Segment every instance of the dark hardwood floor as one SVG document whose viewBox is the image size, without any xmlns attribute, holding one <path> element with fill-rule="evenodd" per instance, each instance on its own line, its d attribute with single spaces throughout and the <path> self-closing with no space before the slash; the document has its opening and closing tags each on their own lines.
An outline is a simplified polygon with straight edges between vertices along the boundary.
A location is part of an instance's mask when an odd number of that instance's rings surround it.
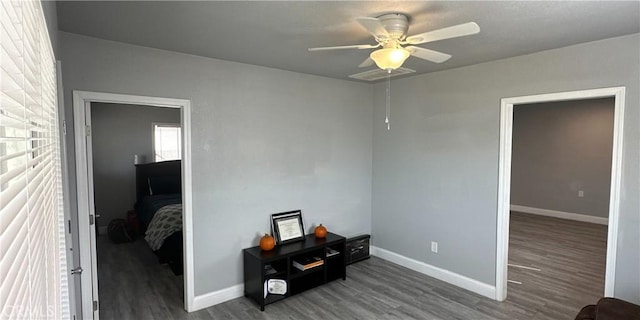
<svg viewBox="0 0 640 320">
<path fill-rule="evenodd" d="M 509 267 L 509 279 L 521 281 L 521 285 L 510 283 L 507 301 L 501 303 L 465 290 L 375 257 L 349 266 L 346 281 L 338 280 L 268 306 L 263 313 L 252 301 L 242 297 L 193 313 L 183 312 L 183 278 L 175 276 L 167 266 L 157 264 L 155 257 L 142 240 L 126 244 L 113 244 L 103 237 L 98 238 L 99 284 L 101 319 L 465 319 L 573 319 L 583 305 L 596 302 L 603 292 L 604 262 L 606 235 L 606 227 L 588 224 L 516 213 L 512 215 L 511 232 L 510 263 L 535 267 L 541 272 Z"/>
</svg>

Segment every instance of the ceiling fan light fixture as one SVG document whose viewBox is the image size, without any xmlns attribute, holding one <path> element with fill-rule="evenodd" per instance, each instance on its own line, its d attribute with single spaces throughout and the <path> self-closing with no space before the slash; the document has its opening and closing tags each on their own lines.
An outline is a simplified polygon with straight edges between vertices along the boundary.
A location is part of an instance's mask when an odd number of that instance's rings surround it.
<svg viewBox="0 0 640 320">
<path fill-rule="evenodd" d="M 384 70 L 393 70 L 401 67 L 405 60 L 410 56 L 410 52 L 406 49 L 399 47 L 401 48 L 385 48 L 373 51 L 370 55 L 370 57 L 376 64 L 380 68 Z"/>
</svg>

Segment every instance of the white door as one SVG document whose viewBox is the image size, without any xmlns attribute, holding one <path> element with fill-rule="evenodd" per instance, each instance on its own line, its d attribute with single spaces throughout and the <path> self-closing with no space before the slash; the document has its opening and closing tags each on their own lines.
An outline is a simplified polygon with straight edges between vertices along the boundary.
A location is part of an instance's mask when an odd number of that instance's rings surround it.
<svg viewBox="0 0 640 320">
<path fill-rule="evenodd" d="M 76 157 L 85 159 L 76 159 L 76 168 L 78 184 L 77 186 L 78 198 L 78 220 L 79 238 L 81 244 L 89 244 L 80 246 L 80 265 L 83 271 L 81 275 L 82 307 L 82 319 L 99 319 L 98 279 L 97 268 L 96 239 L 96 216 L 94 202 L 93 171 L 92 158 L 91 121 L 90 102 L 84 103 L 84 118 L 81 116 L 75 118 L 81 120 L 76 122 L 76 147 L 80 150 L 85 149 L 87 152 L 76 153 Z M 82 144 L 82 139 L 77 139 L 83 132 L 86 137 L 86 145 L 79 148 L 78 143 Z M 77 116 L 78 110 L 74 110 Z"/>
</svg>

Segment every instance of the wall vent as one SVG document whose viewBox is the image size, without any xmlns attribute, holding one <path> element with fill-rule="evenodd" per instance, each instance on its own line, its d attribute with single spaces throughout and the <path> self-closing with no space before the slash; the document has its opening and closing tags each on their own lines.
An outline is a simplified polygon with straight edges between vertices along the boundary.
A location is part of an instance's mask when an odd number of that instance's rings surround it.
<svg viewBox="0 0 640 320">
<path fill-rule="evenodd" d="M 388 71 L 384 70 L 378 68 L 378 69 L 371 70 L 351 75 L 349 77 L 355 79 L 369 81 L 373 81 L 386 78 Z M 397 69 L 391 71 L 391 77 L 412 73 L 417 71 L 410 69 L 401 67 Z"/>
</svg>

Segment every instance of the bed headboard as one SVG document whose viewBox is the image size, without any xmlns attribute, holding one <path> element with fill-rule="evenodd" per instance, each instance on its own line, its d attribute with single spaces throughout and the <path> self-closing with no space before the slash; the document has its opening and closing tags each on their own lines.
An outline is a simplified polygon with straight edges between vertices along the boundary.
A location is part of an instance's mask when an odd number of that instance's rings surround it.
<svg viewBox="0 0 640 320">
<path fill-rule="evenodd" d="M 155 179 L 163 179 L 163 183 L 170 182 L 176 184 L 175 186 L 170 186 L 172 189 L 181 190 L 181 160 L 174 160 L 170 161 L 141 164 L 135 164 L 136 172 L 136 202 L 140 201 L 143 197 L 150 195 L 150 191 L 149 180 L 153 181 Z"/>
</svg>

